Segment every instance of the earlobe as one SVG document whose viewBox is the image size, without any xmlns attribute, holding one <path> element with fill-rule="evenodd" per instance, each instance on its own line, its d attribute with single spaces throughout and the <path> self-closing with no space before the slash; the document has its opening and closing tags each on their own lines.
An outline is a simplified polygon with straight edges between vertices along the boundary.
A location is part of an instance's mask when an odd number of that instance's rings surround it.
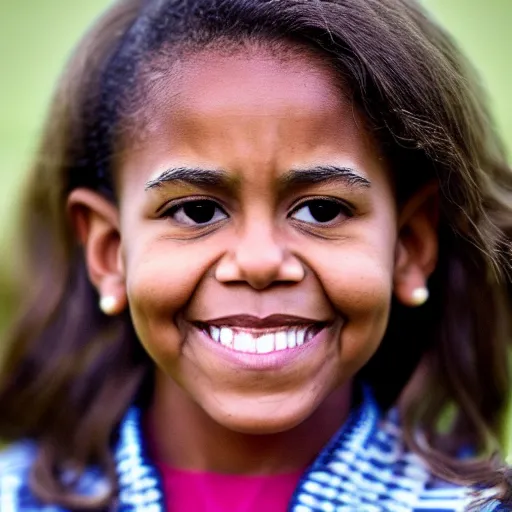
<svg viewBox="0 0 512 512">
<path fill-rule="evenodd" d="M 429 296 L 427 282 L 437 263 L 438 249 L 438 239 L 437 230 L 439 215 L 438 189 L 433 185 L 427 185 L 421 189 L 404 205 L 399 216 L 399 235 L 396 248 L 394 276 L 394 293 L 399 301 L 408 306 L 419 306 L 425 303 Z"/>
<path fill-rule="evenodd" d="M 113 203 L 101 195 L 91 190 L 79 188 L 72 191 L 68 198 L 67 206 L 71 221 L 79 240 L 83 246 L 87 268 L 90 280 L 96 288 L 100 296 L 100 307 L 105 314 L 114 315 L 123 311 L 126 306 L 126 295 L 124 273 L 122 264 L 118 209 Z"/>
</svg>

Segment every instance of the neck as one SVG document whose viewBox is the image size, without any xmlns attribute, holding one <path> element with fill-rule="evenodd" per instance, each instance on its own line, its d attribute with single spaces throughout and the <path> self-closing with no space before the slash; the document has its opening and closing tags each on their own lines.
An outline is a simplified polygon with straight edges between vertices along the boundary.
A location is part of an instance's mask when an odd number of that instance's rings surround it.
<svg viewBox="0 0 512 512">
<path fill-rule="evenodd" d="M 157 461 L 179 469 L 236 474 L 274 474 L 298 471 L 308 466 L 345 421 L 349 413 L 351 396 L 351 385 L 346 385 L 334 391 L 315 411 L 312 415 L 297 426 L 288 431 L 269 435 L 255 435 L 235 432 L 222 426 L 213 420 L 186 394 L 168 377 L 157 373 L 153 398 L 145 419 L 145 426 L 150 442 L 150 450 Z"/>
</svg>

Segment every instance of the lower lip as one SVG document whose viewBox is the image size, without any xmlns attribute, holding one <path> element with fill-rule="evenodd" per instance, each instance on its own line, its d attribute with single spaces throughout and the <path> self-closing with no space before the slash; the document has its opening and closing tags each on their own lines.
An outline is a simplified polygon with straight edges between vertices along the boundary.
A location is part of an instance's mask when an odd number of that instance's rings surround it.
<svg viewBox="0 0 512 512">
<path fill-rule="evenodd" d="M 198 335 L 200 343 L 230 366 L 241 367 L 248 370 L 262 371 L 263 370 L 276 370 L 308 358 L 316 350 L 327 341 L 329 330 L 328 326 L 324 328 L 310 340 L 302 345 L 297 347 L 262 354 L 241 352 L 226 347 L 210 338 L 204 331 L 194 326 L 193 328 Z"/>
</svg>

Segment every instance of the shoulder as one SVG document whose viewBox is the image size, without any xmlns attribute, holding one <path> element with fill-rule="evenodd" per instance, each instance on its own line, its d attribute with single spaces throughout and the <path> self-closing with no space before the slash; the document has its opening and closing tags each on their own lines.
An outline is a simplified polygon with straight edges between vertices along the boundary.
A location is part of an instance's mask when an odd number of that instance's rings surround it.
<svg viewBox="0 0 512 512">
<path fill-rule="evenodd" d="M 48 505 L 41 503 L 29 490 L 29 474 L 37 452 L 37 444 L 30 441 L 23 441 L 10 446 L 0 452 L 0 512 L 66 512 L 61 508 L 54 505 Z M 104 493 L 107 486 L 105 478 L 96 468 L 89 468 L 80 478 L 76 490 L 80 495 L 89 496 Z"/>
<path fill-rule="evenodd" d="M 11 445 L 0 451 L 0 492 L 5 489 L 6 482 L 22 479 L 26 479 L 29 470 L 35 458 L 36 448 L 35 444 L 31 442 L 20 442 L 15 444 Z"/>
<path fill-rule="evenodd" d="M 404 441 L 404 437 L 397 411 L 393 409 L 379 426 L 377 434 L 369 445 L 369 459 L 378 467 L 388 466 L 388 478 L 384 478 L 381 471 L 379 479 L 384 479 L 388 496 L 391 502 L 402 505 L 404 510 L 410 510 L 414 512 L 430 511 L 441 512 L 462 512 L 468 510 L 477 510 L 481 512 L 495 512 L 508 510 L 495 498 L 497 494 L 496 489 L 478 489 L 474 487 L 459 485 L 443 480 L 433 475 L 424 459 L 409 450 Z"/>
<path fill-rule="evenodd" d="M 459 512 L 474 510 L 481 512 L 503 512 L 507 510 L 495 499 L 496 493 L 492 490 L 484 490 L 456 485 L 434 477 L 423 459 L 408 449 L 404 442 L 404 438 L 396 410 L 384 418 L 379 418 L 368 408 L 359 421 L 341 432 L 320 456 L 311 469 L 304 477 L 295 496 L 296 512 L 319 512 L 325 510 L 337 510 L 333 504 L 344 504 L 339 510 L 355 510 L 368 512 Z"/>
<path fill-rule="evenodd" d="M 27 486 L 29 470 L 35 457 L 36 449 L 35 444 L 31 442 L 20 442 L 9 446 L 0 452 L 0 508 L 2 511 L 17 512 L 22 509 L 22 489 Z"/>
<path fill-rule="evenodd" d="M 0 448 L 0 476 L 7 472 L 15 471 L 21 468 L 26 468 L 34 461 L 36 450 L 36 446 L 34 442 L 30 441 L 22 441 L 7 446 L 3 448 Z"/>
</svg>

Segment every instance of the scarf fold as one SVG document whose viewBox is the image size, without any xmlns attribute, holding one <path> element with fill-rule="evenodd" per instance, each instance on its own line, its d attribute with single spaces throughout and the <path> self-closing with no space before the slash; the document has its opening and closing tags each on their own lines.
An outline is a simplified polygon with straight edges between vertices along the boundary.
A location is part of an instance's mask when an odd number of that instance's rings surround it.
<svg viewBox="0 0 512 512">
<path fill-rule="evenodd" d="M 397 412 L 395 408 L 383 418 L 370 389 L 363 388 L 361 400 L 354 407 L 345 423 L 302 476 L 289 504 L 288 512 L 462 512 L 467 510 L 476 498 L 487 502 L 473 509 L 482 512 L 500 512 L 509 510 L 494 499 L 495 489 L 480 490 L 455 485 L 437 479 L 429 471 L 424 461 L 405 446 Z M 117 512 L 166 512 L 161 478 L 157 469 L 150 459 L 143 435 L 140 409 L 132 405 L 120 424 L 118 440 L 114 449 L 119 485 L 119 495 L 113 510 Z M 29 490 L 28 474 L 37 450 L 35 443 L 22 441 L 0 456 L 0 512 L 67 512 L 59 507 L 40 503 Z M 91 468 L 80 480 L 77 492 L 90 496 L 102 491 L 106 483 L 103 476 Z"/>
</svg>

